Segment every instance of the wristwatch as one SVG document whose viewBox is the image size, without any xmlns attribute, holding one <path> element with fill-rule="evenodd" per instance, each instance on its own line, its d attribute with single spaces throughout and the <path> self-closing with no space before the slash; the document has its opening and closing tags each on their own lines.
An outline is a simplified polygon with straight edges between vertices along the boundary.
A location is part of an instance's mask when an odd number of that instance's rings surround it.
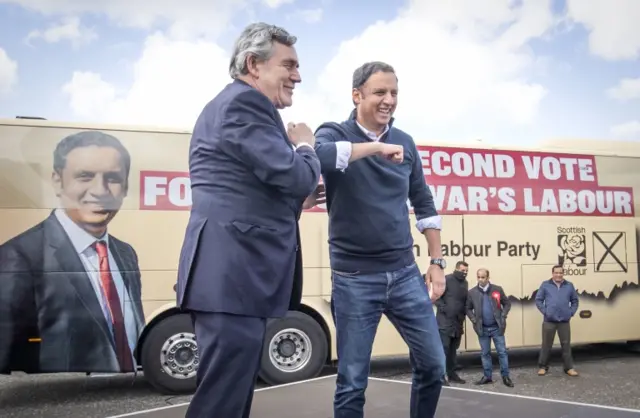
<svg viewBox="0 0 640 418">
<path fill-rule="evenodd" d="M 432 258 L 430 261 L 430 265 L 436 265 L 440 267 L 441 269 L 445 270 L 447 265 L 445 259 L 441 258 Z"/>
</svg>

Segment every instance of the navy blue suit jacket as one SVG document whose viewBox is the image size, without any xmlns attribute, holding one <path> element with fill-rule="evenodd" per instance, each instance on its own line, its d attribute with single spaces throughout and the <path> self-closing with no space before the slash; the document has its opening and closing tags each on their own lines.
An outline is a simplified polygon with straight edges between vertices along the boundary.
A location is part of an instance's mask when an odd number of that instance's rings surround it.
<svg viewBox="0 0 640 418">
<path fill-rule="evenodd" d="M 192 207 L 178 266 L 177 303 L 180 308 L 193 311 L 218 312 L 261 317 L 281 317 L 300 303 L 302 288 L 302 265 L 298 224 L 304 199 L 315 191 L 320 175 L 320 163 L 313 148 L 304 146 L 294 151 L 278 111 L 267 97 L 246 83 L 236 80 L 229 84 L 204 108 L 195 125 L 189 149 L 189 165 L 192 193 Z"/>
</svg>

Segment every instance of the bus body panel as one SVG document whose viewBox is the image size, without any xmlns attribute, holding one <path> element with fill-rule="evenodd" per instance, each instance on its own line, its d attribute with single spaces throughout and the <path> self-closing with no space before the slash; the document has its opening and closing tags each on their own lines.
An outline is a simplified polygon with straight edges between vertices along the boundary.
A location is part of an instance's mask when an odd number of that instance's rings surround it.
<svg viewBox="0 0 640 418">
<path fill-rule="evenodd" d="M 640 194 L 640 144 L 607 145 L 609 141 L 554 141 L 538 149 L 495 148 L 481 143 L 469 145 L 433 144 L 419 146 L 425 174 L 443 218 L 442 244 L 449 274 L 459 259 L 470 263 L 469 286 L 475 286 L 475 271 L 481 267 L 490 269 L 492 281 L 502 286 L 512 303 L 507 330 L 507 343 L 510 348 L 539 346 L 541 339 L 541 316 L 534 303 L 535 292 L 543 281 L 549 279 L 552 265 L 563 264 L 567 270 L 566 278 L 574 283 L 580 295 L 579 314 L 572 320 L 572 339 L 574 343 L 640 340 L 640 329 L 633 319 L 640 299 L 638 257 Z M 190 196 L 187 159 L 190 132 L 156 128 L 57 123 L 48 121 L 2 120 L 0 126 L 0 242 L 2 246 L 44 220 L 62 204 L 53 180 L 54 148 L 65 136 L 83 131 L 100 131 L 118 138 L 132 159 L 127 188 L 116 216 L 108 224 L 108 233 L 134 248 L 138 260 L 144 325 L 175 309 L 176 268 L 189 212 Z M 328 341 L 328 360 L 336 360 L 335 331 L 330 311 L 331 277 L 328 248 L 328 218 L 323 206 L 305 212 L 300 220 L 305 278 L 303 303 L 310 316 L 320 318 Z M 407 346 L 388 320 L 382 319 L 374 345 L 373 357 L 408 355 Z M 425 271 L 429 258 L 426 240 L 414 227 L 416 217 L 410 215 L 417 263 Z M 467 318 L 461 351 L 479 351 L 479 343 Z M 67 362 L 48 371 L 84 371 Z M 45 311 L 47 300 L 26 301 L 34 310 Z M 31 350 L 29 360 L 37 372 L 40 352 Z M 47 243 L 43 242 L 31 250 L 44 254 Z M 14 275 L 3 270 L 1 280 L 16 280 Z M 10 365 L 10 369 L 24 369 L 24 357 L 19 365 Z M 23 332 L 11 336 L 17 339 L 31 337 Z M 46 279 L 32 272 L 34 283 Z M 45 349 L 47 341 L 31 341 Z M 143 325 L 137 335 L 148 335 Z M 67 272 L 70 277 L 82 272 Z M 118 371 L 107 367 L 102 372 Z"/>
</svg>

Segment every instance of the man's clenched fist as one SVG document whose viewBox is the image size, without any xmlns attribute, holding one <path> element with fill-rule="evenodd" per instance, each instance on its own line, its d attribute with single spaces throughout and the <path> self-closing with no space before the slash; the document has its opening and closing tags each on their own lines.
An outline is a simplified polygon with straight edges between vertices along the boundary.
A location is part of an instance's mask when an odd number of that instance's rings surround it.
<svg viewBox="0 0 640 418">
<path fill-rule="evenodd" d="M 381 147 L 378 155 L 394 163 L 402 163 L 404 155 L 404 151 L 402 145 L 388 144 L 380 143 Z"/>
<path fill-rule="evenodd" d="M 289 122 L 287 126 L 287 131 L 289 138 L 290 142 L 294 145 L 298 145 L 300 143 L 307 143 L 313 147 L 315 143 L 315 137 L 311 129 L 304 123 L 297 123 Z"/>
</svg>

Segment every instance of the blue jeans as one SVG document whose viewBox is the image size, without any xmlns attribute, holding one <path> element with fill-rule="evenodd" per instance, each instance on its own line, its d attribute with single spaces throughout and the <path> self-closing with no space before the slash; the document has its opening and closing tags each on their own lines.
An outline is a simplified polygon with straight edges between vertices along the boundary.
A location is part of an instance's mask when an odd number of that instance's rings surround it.
<svg viewBox="0 0 640 418">
<path fill-rule="evenodd" d="M 500 335 L 500 331 L 498 327 L 485 328 L 483 330 L 482 336 L 479 336 L 479 341 L 481 348 L 481 357 L 484 374 L 487 378 L 492 378 L 492 370 L 493 368 L 491 354 L 491 343 L 492 339 L 498 355 L 501 375 L 502 377 L 509 376 L 508 356 L 506 348 L 506 344 L 504 335 Z"/>
<path fill-rule="evenodd" d="M 416 263 L 395 271 L 367 274 L 333 271 L 332 297 L 334 320 L 336 325 L 338 364 L 336 388 L 334 403 L 334 418 L 362 418 L 364 413 L 365 393 L 368 381 L 372 348 L 377 329 L 383 313 L 390 320 L 409 347 L 413 378 L 411 390 L 410 418 L 434 418 L 438 403 L 445 371 L 445 358 L 433 309 L 426 286 Z"/>
</svg>

